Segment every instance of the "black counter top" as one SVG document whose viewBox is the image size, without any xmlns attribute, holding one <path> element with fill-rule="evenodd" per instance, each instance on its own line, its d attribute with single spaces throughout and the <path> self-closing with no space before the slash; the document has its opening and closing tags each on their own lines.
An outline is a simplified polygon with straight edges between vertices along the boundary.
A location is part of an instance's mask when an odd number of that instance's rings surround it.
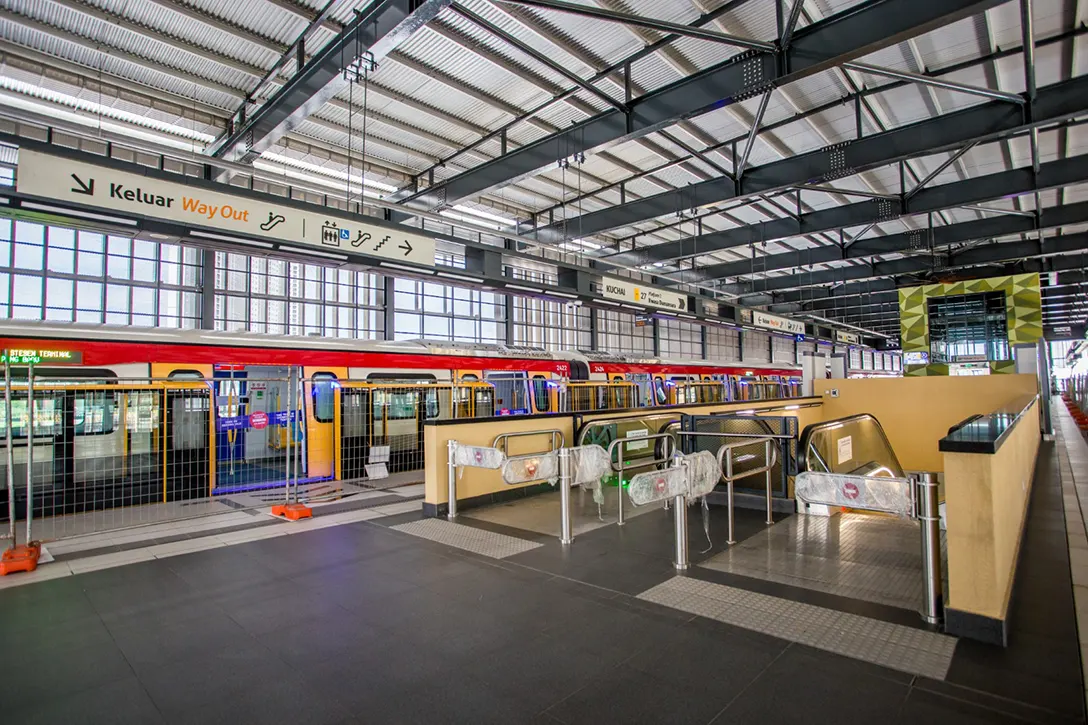
<svg viewBox="0 0 1088 725">
<path fill-rule="evenodd" d="M 1023 415 L 1037 399 L 1039 395 L 1031 395 L 1023 398 L 1003 408 L 985 415 L 973 416 L 949 430 L 949 434 L 939 442 L 939 451 L 946 452 L 992 454 L 996 453 Z"/>
</svg>

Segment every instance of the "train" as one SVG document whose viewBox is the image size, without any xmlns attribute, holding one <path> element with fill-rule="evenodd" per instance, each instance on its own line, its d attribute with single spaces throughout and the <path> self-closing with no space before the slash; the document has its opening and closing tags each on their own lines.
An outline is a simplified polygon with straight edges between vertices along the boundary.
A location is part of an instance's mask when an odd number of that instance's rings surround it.
<svg viewBox="0 0 1088 725">
<path fill-rule="evenodd" d="M 374 341 L 213 331 L 9 321 L 0 324 L 0 347 L 11 364 L 13 446 L 17 479 L 26 476 L 27 376 L 33 374 L 31 393 L 35 416 L 32 462 L 38 505 L 59 511 L 186 499 L 276 484 L 293 475 L 301 481 L 364 479 L 371 464 L 393 472 L 423 468 L 423 425 L 427 420 L 566 412 L 586 412 L 684 404 L 794 397 L 800 395 L 800 369 L 794 366 L 660 360 L 601 353 L 445 341 Z"/>
</svg>

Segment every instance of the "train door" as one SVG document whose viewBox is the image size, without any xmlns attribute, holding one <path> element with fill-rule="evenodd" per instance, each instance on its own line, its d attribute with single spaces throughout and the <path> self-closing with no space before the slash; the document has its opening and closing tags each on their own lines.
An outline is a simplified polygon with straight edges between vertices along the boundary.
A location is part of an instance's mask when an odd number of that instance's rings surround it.
<svg viewBox="0 0 1088 725">
<path fill-rule="evenodd" d="M 302 394 L 305 428 L 302 438 L 301 459 L 305 461 L 305 478 L 312 480 L 331 478 L 335 476 L 337 450 L 337 436 L 335 416 L 337 396 L 340 390 L 340 381 L 348 377 L 348 369 L 339 367 L 303 367 L 302 372 L 303 379 Z"/>
<path fill-rule="evenodd" d="M 500 415 L 523 414 L 530 412 L 530 405 L 528 391 L 528 374 L 524 371 L 484 371 L 484 380 L 494 386 L 496 399 L 495 404 Z"/>
<path fill-rule="evenodd" d="M 250 483 L 245 472 L 245 442 L 248 426 L 246 406 L 246 371 L 243 365 L 216 365 L 213 375 L 217 423 L 216 428 L 216 439 L 217 485 L 235 486 L 241 483 Z"/>
</svg>

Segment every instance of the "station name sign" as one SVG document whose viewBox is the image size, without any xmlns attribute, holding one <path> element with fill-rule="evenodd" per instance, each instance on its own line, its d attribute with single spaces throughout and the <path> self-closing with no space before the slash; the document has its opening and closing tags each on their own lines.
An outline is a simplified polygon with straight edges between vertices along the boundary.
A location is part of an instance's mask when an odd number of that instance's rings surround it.
<svg viewBox="0 0 1088 725">
<path fill-rule="evenodd" d="M 805 325 L 801 322 L 773 315 L 759 311 L 752 311 L 752 323 L 754 326 L 795 335 L 801 335 L 805 334 Z"/>
<path fill-rule="evenodd" d="M 842 343 L 856 345 L 861 344 L 860 334 L 846 332 L 839 330 L 835 330 L 835 340 Z"/>
<path fill-rule="evenodd" d="M 684 312 L 688 312 L 688 296 L 679 292 L 646 286 L 635 281 L 603 276 L 600 283 L 602 296 L 607 299 L 666 310 Z"/>
<path fill-rule="evenodd" d="M 0 354 L 0 363 L 9 363 L 17 365 L 60 364 L 78 365 L 82 363 L 82 351 L 62 350 L 16 349 L 9 349 Z"/>
<path fill-rule="evenodd" d="M 100 208 L 105 211 L 139 214 L 150 218 L 260 239 L 270 239 L 332 252 L 352 252 L 397 261 L 431 266 L 435 265 L 435 241 L 433 237 L 404 230 L 369 224 L 356 220 L 211 190 L 190 185 L 20 148 L 16 189 L 19 193 Z"/>
</svg>

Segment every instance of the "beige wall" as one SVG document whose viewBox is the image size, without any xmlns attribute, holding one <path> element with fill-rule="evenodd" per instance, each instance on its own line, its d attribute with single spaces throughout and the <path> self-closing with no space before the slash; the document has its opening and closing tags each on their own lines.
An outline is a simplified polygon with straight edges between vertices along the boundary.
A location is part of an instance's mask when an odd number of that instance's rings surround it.
<svg viewBox="0 0 1088 725">
<path fill-rule="evenodd" d="M 881 424 L 902 466 L 907 470 L 940 472 L 944 469 L 944 461 L 937 444 L 947 433 L 948 428 L 974 414 L 986 414 L 1038 391 L 1035 375 L 993 375 L 972 377 L 933 376 L 929 377 L 819 380 L 814 382 L 814 393 L 823 396 L 823 419 L 829 420 L 861 413 L 872 413 Z M 825 391 L 838 388 L 839 397 L 830 397 Z"/>
<path fill-rule="evenodd" d="M 463 444 L 490 447 L 498 433 L 556 429 L 563 430 L 568 446 L 575 445 L 572 416 L 557 415 L 530 419 L 514 417 L 445 425 L 425 425 L 425 503 L 437 505 L 448 503 L 447 442 L 453 439 Z M 625 417 L 636 418 L 647 415 L 673 414 L 678 417 L 681 413 L 706 414 L 731 410 L 766 410 L 768 415 L 789 415 L 798 417 L 799 431 L 809 424 L 822 419 L 820 401 L 810 398 L 800 399 L 743 402 L 661 409 L 649 409 L 618 414 L 605 412 L 585 415 L 586 420 L 613 417 Z M 466 499 L 517 487 L 504 484 L 499 471 L 465 468 L 457 481 L 458 499 Z M 513 455 L 548 450 L 548 437 L 544 435 L 510 440 L 508 454 Z M 782 410 L 782 406 L 811 404 L 818 403 L 815 407 Z"/>
<path fill-rule="evenodd" d="M 949 607 L 1003 620 L 1007 612 L 1040 439 L 1039 422 L 1039 406 L 1036 401 L 994 455 L 946 453 L 944 458 L 949 588 Z"/>
</svg>

